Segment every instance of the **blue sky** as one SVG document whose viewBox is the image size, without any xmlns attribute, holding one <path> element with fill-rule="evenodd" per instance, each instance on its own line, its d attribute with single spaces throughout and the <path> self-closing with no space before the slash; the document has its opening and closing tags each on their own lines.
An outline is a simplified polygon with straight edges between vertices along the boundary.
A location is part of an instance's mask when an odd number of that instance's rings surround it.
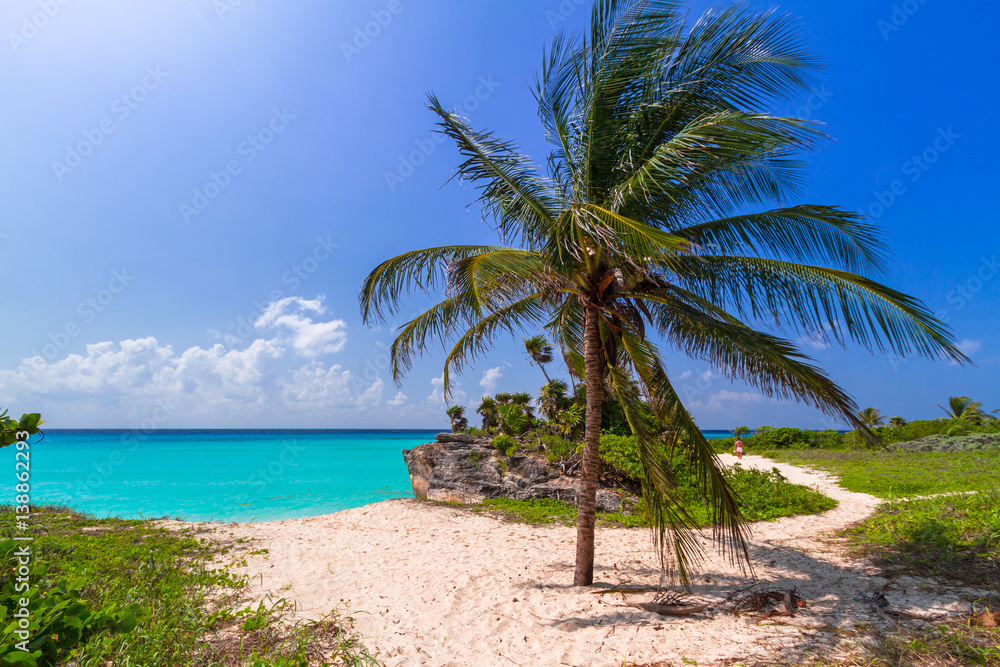
<svg viewBox="0 0 1000 667">
<path fill-rule="evenodd" d="M 392 328 L 365 329 L 355 299 L 362 279 L 379 261 L 412 248 L 495 239 L 468 189 L 449 179 L 458 161 L 455 148 L 436 141 L 425 95 L 431 90 L 478 126 L 517 140 L 531 155 L 547 155 L 529 86 L 555 28 L 580 28 L 590 8 L 578 0 L 468 3 L 397 0 L 350 2 L 227 0 L 148 1 L 8 0 L 0 12 L 0 80 L 7 95 L 0 109 L 5 148 L 0 186 L 0 278 L 8 314 L 0 349 L 0 405 L 14 412 L 41 411 L 52 427 L 443 427 L 440 353 L 425 356 L 401 386 L 395 386 L 386 366 Z M 779 5 L 799 16 L 827 67 L 812 92 L 776 111 L 825 121 L 837 140 L 809 158 L 809 182 L 801 200 L 869 212 L 886 231 L 896 257 L 886 283 L 921 298 L 947 321 L 975 366 L 871 355 L 863 349 L 840 350 L 806 339 L 802 344 L 860 403 L 911 419 L 932 417 L 949 395 L 965 394 L 999 408 L 1000 234 L 993 198 L 997 151 L 994 28 L 1000 9 L 982 2 L 975 13 L 940 0 L 836 3 L 800 0 Z M 726 382 L 705 363 L 670 353 L 668 367 L 703 428 L 772 424 L 829 425 L 814 409 L 764 398 L 751 388 Z M 471 406 L 486 391 L 538 389 L 544 378 L 524 360 L 519 340 L 502 343 L 460 379 L 458 397 Z M 431 303 L 417 296 L 399 320 Z M 696 1 L 692 15 L 711 6 Z"/>
</svg>

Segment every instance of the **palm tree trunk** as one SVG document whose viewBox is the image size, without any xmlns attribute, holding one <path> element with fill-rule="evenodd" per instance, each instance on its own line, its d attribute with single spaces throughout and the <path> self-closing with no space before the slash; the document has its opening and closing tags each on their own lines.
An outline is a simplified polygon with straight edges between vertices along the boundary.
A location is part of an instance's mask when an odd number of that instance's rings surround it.
<svg viewBox="0 0 1000 667">
<path fill-rule="evenodd" d="M 585 586 L 593 583 L 595 544 L 596 494 L 599 480 L 600 466 L 599 446 L 600 436 L 603 381 L 600 353 L 600 336 L 598 312 L 595 308 L 585 306 L 584 353 L 586 376 L 586 388 L 585 437 L 582 478 L 578 502 L 578 531 L 574 585 Z"/>
</svg>

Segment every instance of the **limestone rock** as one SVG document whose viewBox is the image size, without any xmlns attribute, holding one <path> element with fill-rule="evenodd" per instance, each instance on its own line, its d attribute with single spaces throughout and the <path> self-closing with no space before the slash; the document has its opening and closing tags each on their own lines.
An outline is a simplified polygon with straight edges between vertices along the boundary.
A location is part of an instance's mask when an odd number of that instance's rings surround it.
<svg viewBox="0 0 1000 667">
<path fill-rule="evenodd" d="M 528 455 L 517 455 L 507 458 L 484 443 L 448 441 L 421 445 L 402 453 L 409 472 L 413 493 L 417 498 L 469 504 L 492 498 L 533 499 L 551 498 L 573 504 L 578 504 L 580 479 L 563 476 L 542 458 Z M 623 499 L 615 492 L 600 488 L 597 493 L 597 508 L 602 511 L 621 511 Z M 461 436 L 466 434 L 440 434 L 438 440 L 443 436 Z"/>
<path fill-rule="evenodd" d="M 473 442 L 475 440 L 471 434 L 443 432 L 445 433 L 437 433 L 435 437 L 438 443 L 464 443 L 468 444 Z"/>
</svg>

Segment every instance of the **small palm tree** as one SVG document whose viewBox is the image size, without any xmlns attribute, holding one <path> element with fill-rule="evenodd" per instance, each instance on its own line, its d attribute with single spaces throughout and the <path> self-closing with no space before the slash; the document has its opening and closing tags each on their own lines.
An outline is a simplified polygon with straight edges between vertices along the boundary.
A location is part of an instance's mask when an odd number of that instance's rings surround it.
<svg viewBox="0 0 1000 667">
<path fill-rule="evenodd" d="M 497 400 L 488 396 L 484 396 L 481 401 L 480 405 L 476 411 L 482 418 L 482 429 L 488 432 L 497 427 L 498 423 Z"/>
<path fill-rule="evenodd" d="M 948 408 L 935 403 L 936 406 L 940 408 L 945 412 L 949 419 L 965 419 L 973 421 L 980 421 L 985 414 L 982 409 L 982 403 L 974 401 L 970 398 L 966 396 L 949 397 Z"/>
<path fill-rule="evenodd" d="M 461 431 L 468 427 L 468 419 L 464 417 L 465 406 L 453 405 L 446 409 L 446 413 L 451 421 L 451 428 L 453 433 Z"/>
<path fill-rule="evenodd" d="M 867 428 L 873 428 L 881 426 L 884 422 L 885 418 L 878 409 L 867 407 L 859 412 L 858 417 L 858 421 Z"/>
<path fill-rule="evenodd" d="M 530 358 L 529 362 L 533 365 L 537 363 L 543 374 L 547 382 L 551 380 L 545 370 L 545 365 L 552 362 L 554 349 L 545 337 L 540 335 L 536 335 L 529 338 L 524 338 L 523 340 L 526 351 Z"/>
<path fill-rule="evenodd" d="M 891 427 L 898 428 L 903 426 L 908 422 L 901 416 L 896 415 L 890 418 L 887 424 Z"/>
<path fill-rule="evenodd" d="M 541 387 L 538 400 L 538 405 L 541 412 L 549 421 L 553 421 L 560 410 L 566 407 L 567 399 L 568 386 L 564 381 L 557 379 L 549 381 Z"/>
<path fill-rule="evenodd" d="M 514 394 L 507 392 L 500 392 L 495 394 L 494 399 L 498 405 L 502 405 L 507 404 L 513 402 Z"/>
<path fill-rule="evenodd" d="M 514 404 L 520 406 L 523 412 L 529 420 L 529 422 L 534 419 L 534 412 L 531 403 L 533 397 L 527 392 L 519 392 L 512 394 L 511 401 Z"/>
</svg>

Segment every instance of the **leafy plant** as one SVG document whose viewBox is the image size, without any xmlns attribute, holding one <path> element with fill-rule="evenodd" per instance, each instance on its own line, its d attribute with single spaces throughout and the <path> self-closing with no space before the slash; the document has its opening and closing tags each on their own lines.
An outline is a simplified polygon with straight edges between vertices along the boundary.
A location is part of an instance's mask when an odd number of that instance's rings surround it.
<svg viewBox="0 0 1000 667">
<path fill-rule="evenodd" d="M 514 454 L 518 449 L 518 442 L 513 436 L 502 434 L 493 438 L 490 444 L 504 455 L 507 456 Z"/>
<path fill-rule="evenodd" d="M 50 562 L 32 559 L 26 575 L 18 571 L 20 561 L 16 554 L 23 543 L 10 539 L 0 542 L 0 560 L 3 564 L 0 593 L 0 627 L 4 628 L 0 642 L 0 656 L 6 656 L 7 664 L 53 666 L 73 649 L 104 634 L 118 634 L 132 632 L 143 612 L 138 605 L 130 604 L 122 608 L 112 602 L 96 607 L 81 600 L 81 592 L 91 581 L 85 577 L 54 581 L 46 578 L 50 568 Z M 28 605 L 22 606 L 21 601 L 27 599 Z"/>
<path fill-rule="evenodd" d="M 498 418 L 499 424 L 498 428 L 502 435 L 516 435 L 524 432 L 527 428 L 529 424 L 529 417 L 525 414 L 522 406 L 515 403 L 509 403 L 498 406 Z"/>
<path fill-rule="evenodd" d="M 39 433 L 39 427 L 44 421 L 40 419 L 40 414 L 36 413 L 23 414 L 19 420 L 16 420 L 12 417 L 8 416 L 8 411 L 4 410 L 0 415 L 0 447 L 6 447 L 18 441 L 18 433 L 22 432 L 29 436 Z"/>
</svg>

